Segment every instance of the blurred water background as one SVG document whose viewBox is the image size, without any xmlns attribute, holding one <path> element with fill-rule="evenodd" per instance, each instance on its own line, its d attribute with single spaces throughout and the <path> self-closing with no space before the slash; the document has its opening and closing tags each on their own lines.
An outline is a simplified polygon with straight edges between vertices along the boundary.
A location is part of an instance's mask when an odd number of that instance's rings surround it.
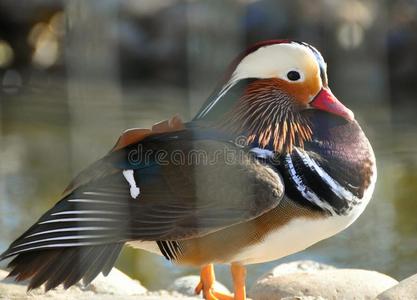
<svg viewBox="0 0 417 300">
<path fill-rule="evenodd" d="M 170 0 L 82 1 L 54 1 L 42 0 L 22 1 L 0 0 L 0 252 L 58 200 L 65 186 L 77 172 L 106 153 L 123 130 L 130 127 L 148 127 L 177 113 L 185 119 L 190 119 L 214 87 L 232 58 L 249 44 L 263 39 L 288 38 L 305 41 L 316 46 L 328 61 L 330 85 L 334 93 L 353 111 L 370 139 L 376 153 L 379 171 L 376 189 L 372 202 L 356 223 L 344 232 L 304 251 L 281 260 L 312 259 L 342 267 L 375 269 L 401 279 L 417 272 L 417 0 L 311 0 L 246 0 L 232 1 L 216 0 L 188 1 Z M 194 268 L 173 266 L 162 258 L 142 251 L 125 249 L 117 262 L 117 266 L 152 289 L 164 287 L 177 276 L 199 272 Z M 272 262 L 249 267 L 249 282 L 276 264 Z M 219 279 L 230 285 L 227 266 L 218 266 Z"/>
</svg>

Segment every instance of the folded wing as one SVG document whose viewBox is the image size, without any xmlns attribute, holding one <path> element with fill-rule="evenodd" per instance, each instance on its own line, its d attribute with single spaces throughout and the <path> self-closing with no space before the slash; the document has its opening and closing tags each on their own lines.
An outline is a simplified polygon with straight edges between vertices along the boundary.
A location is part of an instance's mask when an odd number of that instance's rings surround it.
<svg viewBox="0 0 417 300">
<path fill-rule="evenodd" d="M 97 164 L 101 171 L 101 176 L 94 178 L 74 189 L 46 213 L 2 254 L 3 258 L 30 251 L 63 247 L 90 246 L 138 240 L 144 241 L 179 240 L 202 236 L 229 226 L 252 219 L 275 207 L 279 202 L 283 193 L 281 178 L 272 170 L 255 159 L 244 149 L 228 141 L 217 141 L 206 139 L 203 134 L 203 139 L 192 138 L 196 133 L 186 130 L 144 140 L 140 144 L 142 153 L 150 153 L 147 161 L 129 161 L 129 154 L 138 149 L 138 144 L 128 146 L 110 154 Z M 140 190 L 138 197 L 133 197 L 131 191 L 132 179 Z M 154 153 L 165 153 L 164 160 L 158 161 Z M 126 176 L 126 170 L 133 176 L 130 180 Z"/>
</svg>

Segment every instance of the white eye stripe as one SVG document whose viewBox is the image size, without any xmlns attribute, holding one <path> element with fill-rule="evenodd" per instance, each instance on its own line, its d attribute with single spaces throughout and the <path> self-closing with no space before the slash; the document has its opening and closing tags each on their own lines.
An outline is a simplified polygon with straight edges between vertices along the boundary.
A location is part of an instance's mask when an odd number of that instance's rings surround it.
<svg viewBox="0 0 417 300">
<path fill-rule="evenodd" d="M 230 81 L 230 82 L 246 78 L 269 78 L 277 76 L 288 81 L 287 74 L 288 72 L 293 70 L 299 72 L 301 77 L 300 81 L 304 81 L 306 76 L 303 72 L 310 68 L 315 63 L 318 74 L 321 71 L 314 52 L 306 46 L 298 43 L 288 43 L 286 44 L 275 44 L 263 47 L 262 47 L 243 58 L 236 68 Z"/>
<path fill-rule="evenodd" d="M 196 115 L 195 119 L 200 119 L 205 117 L 210 111 L 234 85 L 241 80 L 252 78 L 264 79 L 269 78 L 279 78 L 289 82 L 301 82 L 305 81 L 307 77 L 317 75 L 321 83 L 320 72 L 320 66 L 315 53 L 308 45 L 296 42 L 273 44 L 261 47 L 245 56 L 237 65 L 230 78 L 223 86 L 214 99 L 210 102 Z M 297 71 L 300 75 L 300 79 L 295 81 L 288 79 L 287 75 L 289 71 Z M 317 69 L 317 74 L 305 74 L 305 72 L 315 72 L 314 69 Z M 314 96 L 316 91 L 314 91 Z"/>
</svg>

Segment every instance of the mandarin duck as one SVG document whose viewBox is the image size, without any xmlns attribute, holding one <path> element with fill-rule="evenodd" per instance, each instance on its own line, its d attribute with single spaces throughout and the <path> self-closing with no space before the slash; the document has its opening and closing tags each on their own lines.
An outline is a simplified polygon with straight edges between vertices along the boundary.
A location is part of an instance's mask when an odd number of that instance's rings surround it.
<svg viewBox="0 0 417 300">
<path fill-rule="evenodd" d="M 123 246 L 128 245 L 156 253 L 175 263 L 201 267 L 201 280 L 195 290 L 197 294 L 202 292 L 205 299 L 245 299 L 245 265 L 275 260 L 304 249 L 345 229 L 356 220 L 366 207 L 373 192 L 377 174 L 374 154 L 369 142 L 353 115 L 329 90 L 325 61 L 318 50 L 306 43 L 287 40 L 273 40 L 256 44 L 234 60 L 224 80 L 208 99 L 192 121 L 185 123 L 178 117 L 156 124 L 150 129 L 132 129 L 124 132 L 109 153 L 79 174 L 66 189 L 60 201 L 9 246 L 0 259 L 15 257 L 8 265 L 12 269 L 9 275 L 19 281 L 29 279 L 28 290 L 44 285 L 47 291 L 62 283 L 65 289 L 81 280 L 87 285 L 101 272 L 106 276 L 113 266 Z M 225 295 L 212 289 L 215 278 L 213 264 L 230 264 L 235 295 Z"/>
</svg>

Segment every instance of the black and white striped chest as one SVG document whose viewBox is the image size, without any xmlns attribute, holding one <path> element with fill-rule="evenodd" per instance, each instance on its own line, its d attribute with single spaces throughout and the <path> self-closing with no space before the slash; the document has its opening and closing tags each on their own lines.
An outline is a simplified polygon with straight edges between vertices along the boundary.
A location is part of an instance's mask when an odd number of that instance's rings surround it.
<svg viewBox="0 0 417 300">
<path fill-rule="evenodd" d="M 364 174 L 362 180 L 358 180 L 358 173 L 354 170 L 349 170 L 339 161 L 332 161 L 325 158 L 321 157 L 316 153 L 299 148 L 295 148 L 291 154 L 286 154 L 278 157 L 272 151 L 264 149 L 254 148 L 250 151 L 261 159 L 268 162 L 282 176 L 285 186 L 285 192 L 286 196 L 300 205 L 318 211 L 322 211 L 329 215 L 347 215 L 358 205 L 367 203 L 373 191 L 376 178 L 376 169 L 373 154 L 360 168 L 367 169 L 360 172 Z"/>
</svg>

